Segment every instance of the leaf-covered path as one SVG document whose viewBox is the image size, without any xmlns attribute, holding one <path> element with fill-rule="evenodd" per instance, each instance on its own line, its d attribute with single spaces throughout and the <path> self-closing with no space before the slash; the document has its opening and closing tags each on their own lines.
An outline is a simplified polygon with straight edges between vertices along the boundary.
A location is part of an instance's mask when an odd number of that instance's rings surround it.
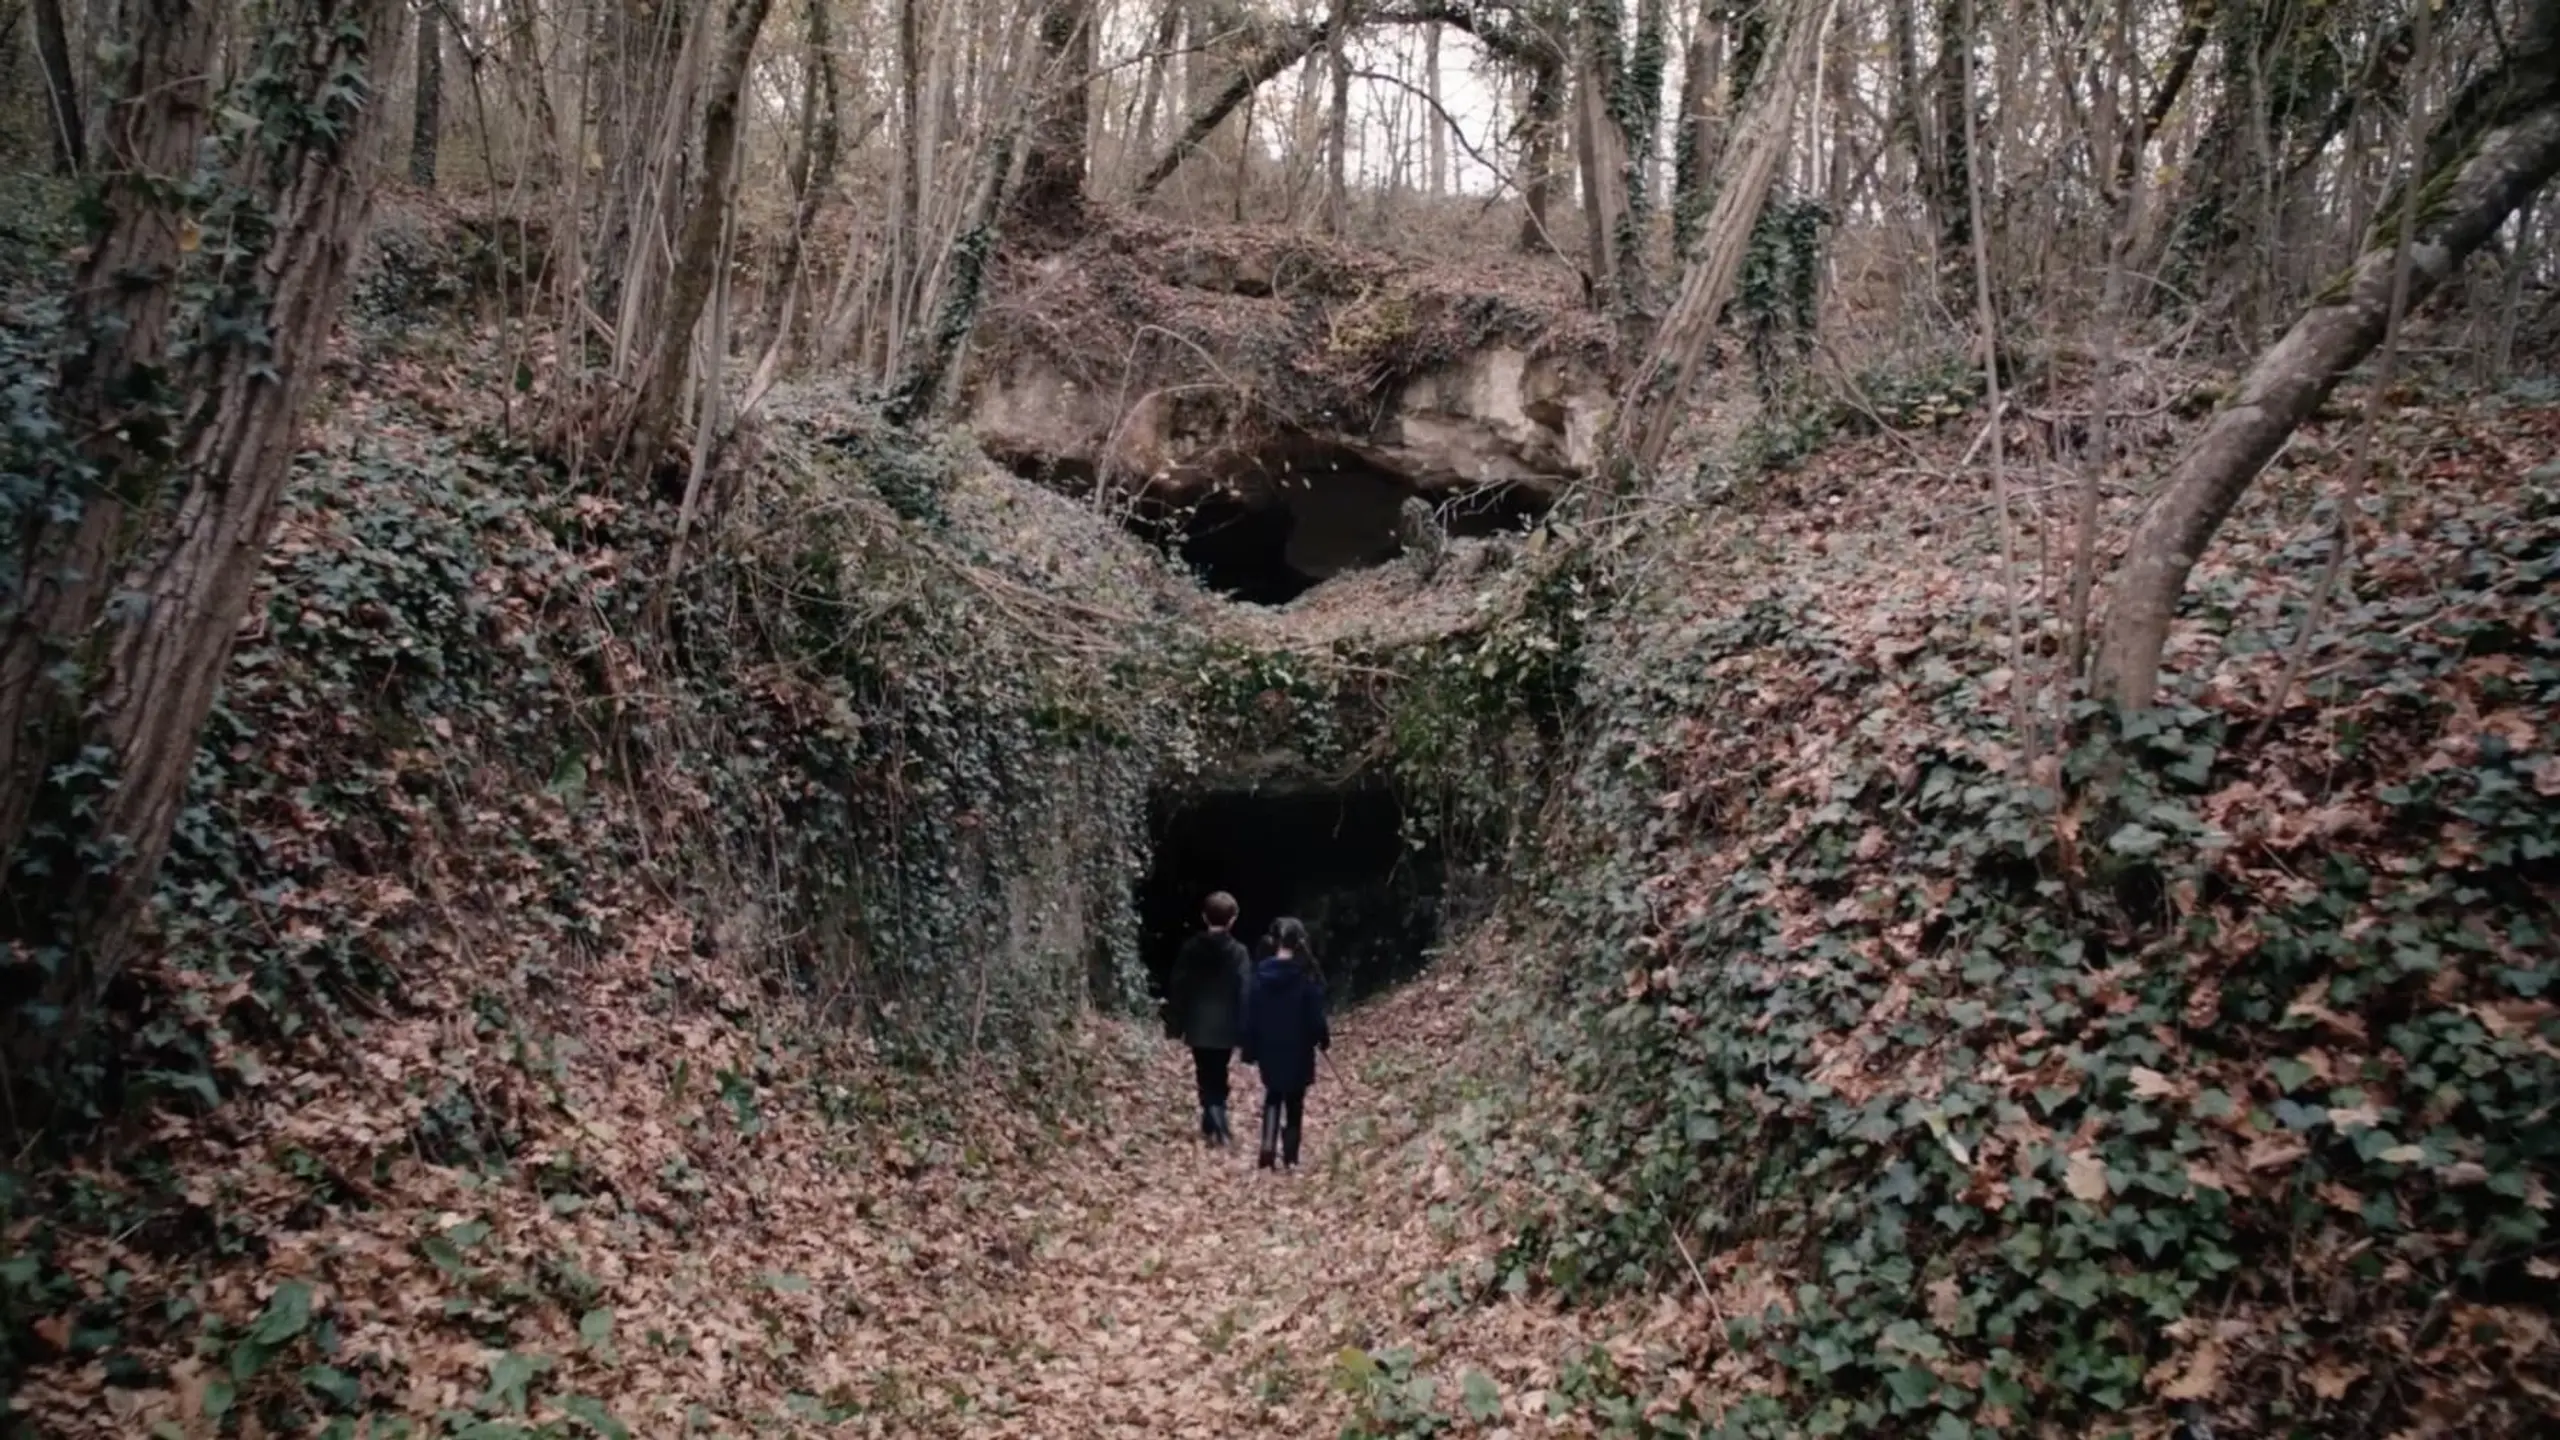
<svg viewBox="0 0 2560 1440">
<path fill-rule="evenodd" d="M 995 1278 L 945 1313 L 947 1369 L 924 1368 L 948 1432 L 976 1436 L 1309 1436 L 1334 1434 L 1355 1410 L 1374 1359 L 1418 1343 L 1424 1368 L 1444 1375 L 1440 1408 L 1502 1427 L 1505 1417 L 1535 1413 L 1564 1320 L 1545 1306 L 1458 1301 L 1470 1274 L 1481 1280 L 1501 1239 L 1480 1174 L 1450 1143 L 1490 1113 L 1466 1097 L 1480 1088 L 1441 1043 L 1463 1019 L 1450 988 L 1426 986 L 1349 1017 L 1309 1104 L 1306 1162 L 1295 1176 L 1255 1170 L 1251 1142 L 1261 1096 L 1251 1070 L 1238 1067 L 1235 1148 L 1213 1153 L 1197 1142 L 1188 1054 L 1169 1040 L 1098 1079 L 1091 1116 L 1003 1201 Z"/>
</svg>

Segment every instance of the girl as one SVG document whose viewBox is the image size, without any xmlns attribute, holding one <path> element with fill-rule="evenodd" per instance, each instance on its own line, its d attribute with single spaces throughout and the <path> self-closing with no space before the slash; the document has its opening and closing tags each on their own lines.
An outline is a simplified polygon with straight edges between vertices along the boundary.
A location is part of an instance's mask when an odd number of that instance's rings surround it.
<svg viewBox="0 0 2560 1440">
<path fill-rule="evenodd" d="M 1246 1004 L 1241 1058 L 1260 1069 L 1264 1097 L 1258 1167 L 1268 1169 L 1276 1162 L 1292 1172 L 1298 1165 L 1305 1095 L 1315 1076 L 1316 1052 L 1329 1049 L 1330 1033 L 1325 1014 L 1325 992 L 1303 923 L 1285 916 L 1272 925 L 1273 953 L 1257 964 Z"/>
</svg>

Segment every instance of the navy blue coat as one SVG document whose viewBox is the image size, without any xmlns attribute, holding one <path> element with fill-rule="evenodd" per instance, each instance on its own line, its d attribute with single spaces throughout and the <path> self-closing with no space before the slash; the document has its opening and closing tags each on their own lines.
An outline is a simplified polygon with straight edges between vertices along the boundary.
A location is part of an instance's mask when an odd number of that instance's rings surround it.
<svg viewBox="0 0 2560 1440">
<path fill-rule="evenodd" d="M 1307 967 L 1294 958 L 1271 956 L 1257 962 L 1246 1006 L 1242 1058 L 1259 1067 L 1264 1090 L 1278 1094 L 1300 1093 L 1310 1087 L 1315 1076 L 1316 1052 L 1330 1047 L 1323 982 Z"/>
</svg>

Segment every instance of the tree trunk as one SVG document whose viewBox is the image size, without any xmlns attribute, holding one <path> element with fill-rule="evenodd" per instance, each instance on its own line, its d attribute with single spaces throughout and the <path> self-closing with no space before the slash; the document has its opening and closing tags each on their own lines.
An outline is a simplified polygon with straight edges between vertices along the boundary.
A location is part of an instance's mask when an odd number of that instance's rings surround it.
<svg viewBox="0 0 2560 1440">
<path fill-rule="evenodd" d="M 19 515 L 18 552 L 29 560 L 0 648 L 0 935 L 0 993 L 16 1002 L 0 1020 L 0 1057 L 15 1078 L 8 1127 L 22 1133 L 43 1122 L 46 1081 L 81 1043 L 141 923 L 184 794 L 198 739 L 256 581 L 307 403 L 362 240 L 385 117 L 366 78 L 391 72 L 409 24 L 404 0 L 294 0 L 270 8 L 257 51 L 271 66 L 221 100 L 258 122 L 259 143 L 224 146 L 225 186 L 270 218 L 261 238 L 198 249 L 186 185 L 214 102 L 206 87 L 226 10 L 203 0 L 120 0 L 112 24 L 120 80 L 105 129 L 91 246 L 71 296 L 75 343 L 57 400 L 67 433 L 84 437 L 84 473 L 55 475 L 56 497 Z M 180 290 L 220 297 L 180 329 Z"/>
<path fill-rule="evenodd" d="M 1069 230 L 1081 224 L 1093 49 L 1092 0 L 1046 0 L 1039 19 L 1038 35 L 1043 57 L 1043 93 L 1024 158 L 1022 181 L 1012 201 L 1020 218 L 1038 229 Z"/>
<path fill-rule="evenodd" d="M 2125 712 L 2150 706 L 2169 629 L 2190 571 L 2242 494 L 2291 433 L 2383 337 L 2392 298 L 2397 199 L 2380 212 L 2360 258 L 2252 367 L 2240 391 L 2181 457 L 2162 494 L 2135 533 L 2117 578 L 2092 678 L 2095 693 Z M 2431 153 L 2409 259 L 2407 306 L 2413 310 L 2560 168 L 2560 0 L 2536 0 L 2523 36 L 2500 67 L 2458 97 Z"/>
<path fill-rule="evenodd" d="M 892 388 L 883 412 L 894 424 L 911 425 L 929 418 L 941 402 L 948 378 L 983 306 L 987 271 L 999 244 L 1001 218 L 1010 210 L 1018 210 L 1018 202 L 1008 202 L 1005 187 L 1013 169 L 1014 131 L 1009 127 L 999 130 L 987 151 L 969 216 L 953 242 L 942 293 L 937 297 L 933 322 L 912 364 Z"/>
<path fill-rule="evenodd" d="M 425 0 L 418 12 L 414 103 L 408 171 L 412 184 L 431 191 L 436 184 L 442 80 L 442 52 L 441 13 L 435 0 Z"/>
<path fill-rule="evenodd" d="M 54 166 L 58 174 L 77 174 L 85 163 L 85 120 L 77 89 L 77 73 L 71 62 L 61 0 L 34 0 L 33 7 L 38 55 L 46 92 L 45 101 L 52 137 Z"/>
<path fill-rule="evenodd" d="M 1720 68 L 1723 55 L 1723 33 L 1713 5 L 1703 5 L 1686 47 L 1675 143 L 1672 209 L 1674 256 L 1685 256 L 1712 198 L 1711 178 L 1722 151 L 1724 111 Z"/>
<path fill-rule="evenodd" d="M 2116 160 L 2108 197 L 2117 204 L 2130 189 L 2146 148 L 2163 127 L 2182 94 L 2210 33 L 2214 0 L 2186 0 L 2181 27 L 2168 67 L 2154 89 L 2138 125 L 2128 130 Z"/>
<path fill-rule="evenodd" d="M 562 167 L 560 127 L 551 101 L 548 75 L 541 59 L 536 26 L 535 0 L 506 0 L 504 14 L 511 65 L 516 72 L 515 99 L 523 119 L 534 135 L 534 173 L 537 180 L 550 181 L 559 176 Z"/>
<path fill-rule="evenodd" d="M 808 236 L 835 175 L 843 139 L 841 88 L 828 25 L 827 0 L 807 0 L 806 13 L 809 73 L 804 78 L 799 148 L 792 174 L 796 202 L 792 224 L 766 300 L 765 327 L 769 345 L 779 345 L 787 338 L 780 334 L 788 296 L 798 281 Z"/>
<path fill-rule="evenodd" d="M 1927 193 L 1936 219 L 1940 297 L 1951 314 L 1969 314 L 1973 304 L 1970 154 L 1965 139 L 1966 113 L 1974 98 L 1968 78 L 1974 39 L 1965 23 L 1963 0 L 1940 0 L 1937 17 L 1939 48 L 1932 77 L 1934 105 L 1932 150 L 1937 162 L 1930 170 Z"/>
<path fill-rule="evenodd" d="M 1932 138 L 1933 128 L 1923 123 L 1916 36 L 1917 24 L 1915 10 L 1919 0 L 1888 0 L 1893 73 L 1890 139 L 1903 145 L 1911 157 L 1914 174 L 1924 195 L 1934 195 Z"/>
<path fill-rule="evenodd" d="M 1522 121 L 1522 191 L 1524 214 L 1518 248 L 1529 253 L 1544 253 L 1557 249 L 1550 230 L 1558 144 L 1565 94 L 1563 54 L 1544 49 L 1533 58 L 1528 93 Z"/>
<path fill-rule="evenodd" d="M 1428 128 L 1427 161 L 1429 193 L 1435 200 L 1448 194 L 1449 172 L 1447 125 L 1441 59 L 1441 24 L 1433 23 L 1426 27 L 1424 34 L 1424 64 L 1426 72 L 1426 95 L 1429 111 L 1426 121 Z"/>
<path fill-rule="evenodd" d="M 679 233 L 666 303 L 658 317 L 644 381 L 618 429 L 626 439 L 619 459 L 627 475 L 643 480 L 655 469 L 678 413 L 693 346 L 693 334 L 713 285 L 720 241 L 730 207 L 738 146 L 739 101 L 756 41 L 771 7 L 771 0 L 731 0 L 721 47 L 707 97 L 702 134 L 700 179 Z"/>
<path fill-rule="evenodd" d="M 1128 153 L 1143 155 L 1154 148 L 1158 127 L 1158 116 L 1167 76 L 1183 15 L 1181 0 L 1164 0 L 1142 78 L 1138 112 L 1129 138 Z"/>
<path fill-rule="evenodd" d="M 1187 159 L 1248 96 L 1326 43 L 1333 22 L 1329 19 L 1324 23 L 1289 27 L 1259 48 L 1231 74 L 1226 84 L 1199 105 L 1181 133 L 1141 176 L 1133 192 L 1138 199 L 1150 195 Z"/>
<path fill-rule="evenodd" d="M 1351 0 L 1333 0 L 1327 46 L 1331 101 L 1327 140 L 1326 231 L 1339 238 L 1348 231 L 1347 163 L 1350 74 L 1345 48 L 1351 21 Z"/>
<path fill-rule="evenodd" d="M 1610 432 L 1606 462 L 1610 483 L 1624 490 L 1658 465 L 1681 418 L 1689 413 L 1696 375 L 1710 345 L 1717 319 L 1731 296 L 1751 236 L 1795 132 L 1791 119 L 1798 85 L 1804 83 L 1838 0 L 1805 0 L 1791 7 L 1772 0 L 1763 8 L 1778 36 L 1749 85 L 1750 103 L 1737 125 L 1707 224 L 1688 263 L 1680 291 L 1626 394 Z"/>
</svg>

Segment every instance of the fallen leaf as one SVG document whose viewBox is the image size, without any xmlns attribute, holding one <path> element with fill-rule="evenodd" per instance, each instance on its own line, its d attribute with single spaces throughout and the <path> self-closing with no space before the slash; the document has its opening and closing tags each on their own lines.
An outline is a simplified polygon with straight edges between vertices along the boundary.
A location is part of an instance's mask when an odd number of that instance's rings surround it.
<svg viewBox="0 0 2560 1440">
<path fill-rule="evenodd" d="M 2148 1099 L 2154 1099 L 2172 1096 L 2178 1093 L 2178 1087 L 2159 1071 L 2137 1066 L 2132 1069 L 2129 1077 L 2132 1088 L 2137 1096 Z"/>
<path fill-rule="evenodd" d="M 2217 1341 L 2208 1340 L 2184 1360 L 2182 1368 L 2158 1388 L 2162 1397 L 2171 1400 L 2202 1400 L 2217 1394 L 2221 1385 L 2222 1351 Z"/>
<path fill-rule="evenodd" d="M 2253 1172 L 2263 1172 L 2288 1167 L 2300 1161 L 2307 1153 L 2307 1146 L 2297 1138 L 2287 1135 L 2269 1135 L 2261 1138 L 2250 1146 L 2244 1160 L 2245 1167 Z"/>
<path fill-rule="evenodd" d="M 2092 1151 L 2083 1149 L 2072 1153 L 2067 1160 L 2065 1183 L 2070 1193 L 2082 1201 L 2094 1204 L 2104 1199 L 2109 1191 L 2109 1173 L 2103 1160 Z"/>
<path fill-rule="evenodd" d="M 2323 1399 L 2334 1400 L 2343 1398 L 2354 1384 L 2366 1374 L 2365 1367 L 2324 1360 L 2305 1371 L 2305 1377 L 2315 1394 Z"/>
</svg>

